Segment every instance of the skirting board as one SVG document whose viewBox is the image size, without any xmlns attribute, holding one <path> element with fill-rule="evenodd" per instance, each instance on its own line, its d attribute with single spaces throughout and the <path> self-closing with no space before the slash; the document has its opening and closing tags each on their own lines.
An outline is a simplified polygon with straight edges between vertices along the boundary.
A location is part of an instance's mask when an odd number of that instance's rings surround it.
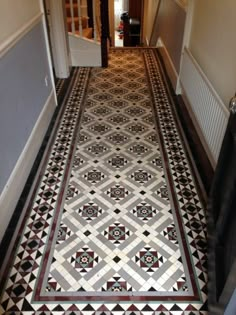
<svg viewBox="0 0 236 315">
<path fill-rule="evenodd" d="M 145 38 L 145 46 L 149 47 L 149 40 L 147 36 Z"/>
<path fill-rule="evenodd" d="M 54 91 L 52 90 L 35 125 L 29 138 L 16 164 L 0 197 L 1 220 L 0 231 L 0 242 L 1 242 L 7 227 L 14 212 L 16 206 L 21 194 L 34 162 L 43 140 L 55 109 L 56 105 L 55 100 Z"/>
<path fill-rule="evenodd" d="M 162 57 L 166 68 L 166 70 L 170 79 L 173 88 L 176 92 L 178 77 L 178 75 L 175 68 L 168 51 L 164 43 L 161 38 L 159 38 L 157 44 L 157 46 Z"/>
</svg>

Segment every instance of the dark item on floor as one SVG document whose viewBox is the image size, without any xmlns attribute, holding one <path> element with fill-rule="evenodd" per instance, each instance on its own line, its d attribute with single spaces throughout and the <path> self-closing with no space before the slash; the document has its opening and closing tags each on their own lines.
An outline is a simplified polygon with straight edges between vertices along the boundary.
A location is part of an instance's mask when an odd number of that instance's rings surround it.
<svg viewBox="0 0 236 315">
<path fill-rule="evenodd" d="M 208 286 L 209 294 L 209 303 L 210 309 L 214 310 L 214 314 L 235 314 L 235 309 L 236 305 L 235 301 L 236 273 L 236 213 L 235 209 L 236 199 L 236 140 L 236 114 L 231 112 L 216 169 L 208 205 L 208 219 L 209 241 L 209 282 Z M 233 98 L 230 102 L 236 104 L 236 98 Z M 230 309 L 234 309 L 234 313 L 230 312 Z"/>
</svg>

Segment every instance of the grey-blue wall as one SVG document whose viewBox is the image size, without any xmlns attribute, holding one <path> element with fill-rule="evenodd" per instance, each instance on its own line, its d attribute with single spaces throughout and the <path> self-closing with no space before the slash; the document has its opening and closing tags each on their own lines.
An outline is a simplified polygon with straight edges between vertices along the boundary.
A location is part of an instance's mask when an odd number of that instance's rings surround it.
<svg viewBox="0 0 236 315">
<path fill-rule="evenodd" d="M 11 49 L 1 58 L 0 63 L 0 193 L 1 193 L 21 153 L 43 108 L 52 88 L 49 71 L 43 27 L 41 21 L 28 33 Z M 44 78 L 48 75 L 48 87 L 46 87 Z"/>
</svg>

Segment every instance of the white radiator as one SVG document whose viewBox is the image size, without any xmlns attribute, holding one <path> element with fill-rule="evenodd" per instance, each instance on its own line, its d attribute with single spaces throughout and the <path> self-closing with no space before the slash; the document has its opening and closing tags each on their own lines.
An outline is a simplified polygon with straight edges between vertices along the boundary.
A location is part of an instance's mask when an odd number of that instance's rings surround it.
<svg viewBox="0 0 236 315">
<path fill-rule="evenodd" d="M 220 150 L 226 127 L 229 116 L 229 112 L 198 64 L 191 54 L 188 49 L 185 49 L 183 59 L 180 77 L 180 81 L 185 94 L 191 107 L 191 111 L 192 111 L 198 124 L 203 137 L 208 154 L 213 166 L 216 164 Z"/>
</svg>

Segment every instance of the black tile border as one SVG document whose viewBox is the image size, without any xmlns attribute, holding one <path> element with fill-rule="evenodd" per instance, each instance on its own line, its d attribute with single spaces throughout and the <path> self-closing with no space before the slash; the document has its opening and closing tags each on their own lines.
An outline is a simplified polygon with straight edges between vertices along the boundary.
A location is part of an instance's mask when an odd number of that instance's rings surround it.
<svg viewBox="0 0 236 315">
<path fill-rule="evenodd" d="M 190 162 L 192 162 L 192 170 L 194 174 L 195 179 L 197 179 L 196 183 L 199 187 L 199 192 L 201 192 L 201 198 L 204 206 L 206 206 L 208 197 L 210 192 L 212 182 L 214 174 L 214 171 L 202 144 L 192 120 L 187 109 L 187 107 L 181 95 L 177 95 L 173 89 L 171 82 L 166 70 L 163 59 L 159 50 L 156 48 L 156 52 L 162 67 L 162 72 L 165 78 L 171 96 L 175 106 L 173 106 L 174 111 L 176 118 L 176 122 L 180 131 L 180 135 Z"/>
</svg>

